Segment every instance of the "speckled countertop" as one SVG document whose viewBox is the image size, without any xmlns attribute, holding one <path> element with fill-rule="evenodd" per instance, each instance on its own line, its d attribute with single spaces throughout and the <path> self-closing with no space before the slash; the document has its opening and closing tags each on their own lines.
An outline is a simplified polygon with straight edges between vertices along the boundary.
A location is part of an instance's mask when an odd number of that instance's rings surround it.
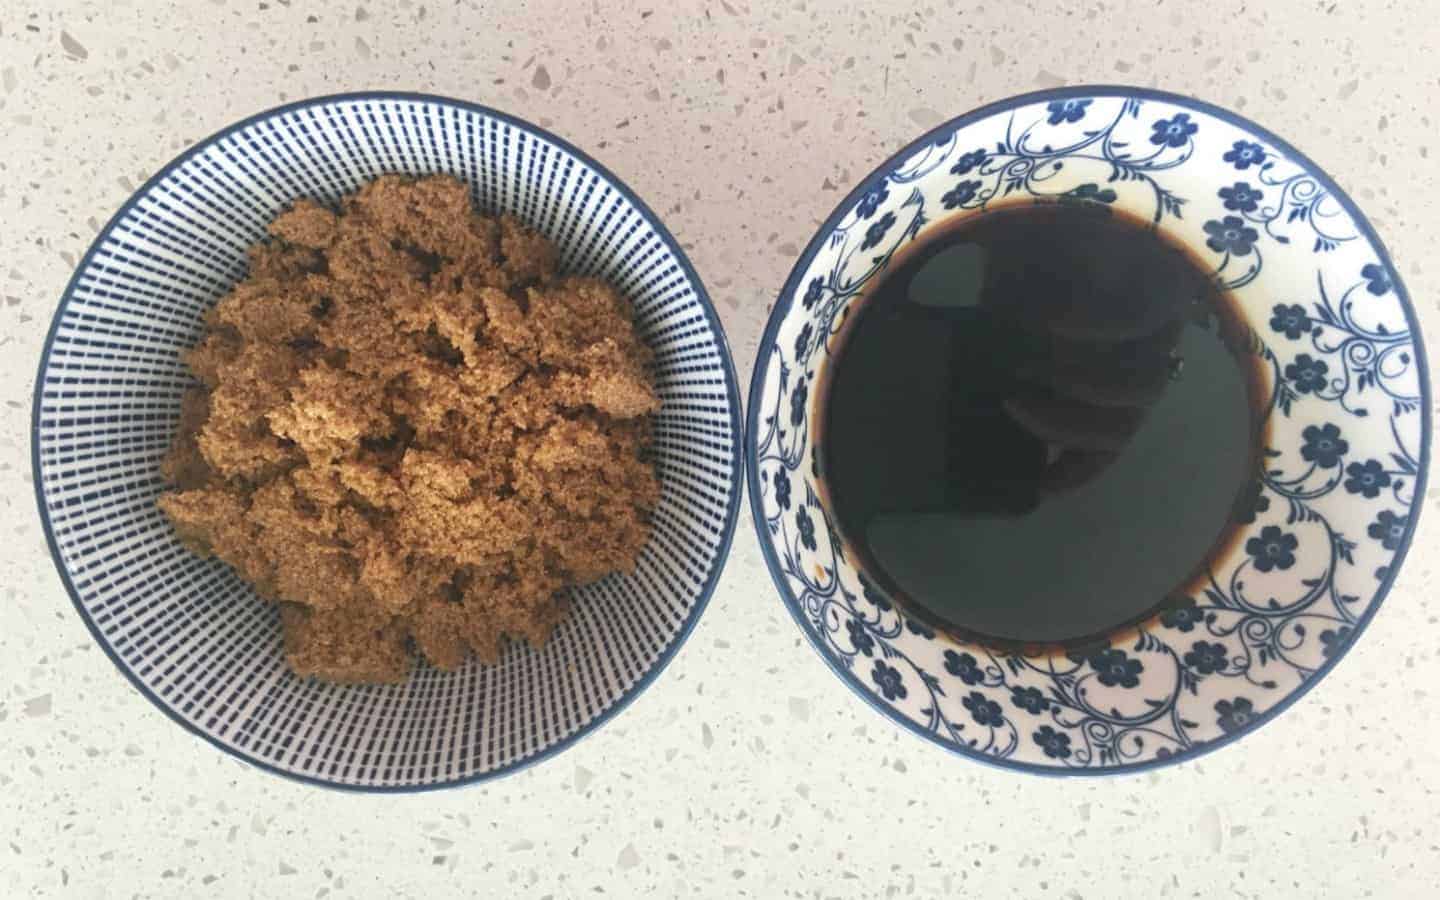
<svg viewBox="0 0 1440 900">
<path fill-rule="evenodd" d="M 1421 897 L 1440 891 L 1440 688 L 1434 610 L 1440 511 L 1430 510 L 1397 588 L 1359 646 L 1294 709 L 1239 744 L 1178 768 L 1107 780 L 1044 780 L 972 765 L 900 731 L 852 696 L 809 648 L 776 599 L 745 514 L 719 592 L 676 663 L 619 719 L 554 760 L 488 786 L 410 798 L 354 796 L 302 787 L 250 769 L 182 732 L 127 684 L 85 632 L 54 574 L 34 512 L 28 457 L 29 396 L 44 330 L 72 267 L 104 221 L 150 173 L 189 144 L 245 115 L 302 96 L 365 88 L 418 89 L 495 105 L 557 131 L 597 157 L 638 191 L 677 234 L 717 301 L 743 378 L 747 379 L 769 303 L 802 245 L 849 187 L 907 139 L 944 118 L 1012 93 L 1069 82 L 1129 82 L 1189 93 L 1250 115 L 1300 146 L 1355 196 L 1389 246 L 1433 336 L 1440 276 L 1432 247 L 1440 226 L 1434 98 L 1440 90 L 1440 29 L 1426 0 L 1100 1 L 984 5 L 928 0 L 904 15 L 867 2 L 684 1 L 679 3 L 228 0 L 11 3 L 0 7 L 0 506 L 0 897 L 786 896 L 1261 897 Z"/>
</svg>

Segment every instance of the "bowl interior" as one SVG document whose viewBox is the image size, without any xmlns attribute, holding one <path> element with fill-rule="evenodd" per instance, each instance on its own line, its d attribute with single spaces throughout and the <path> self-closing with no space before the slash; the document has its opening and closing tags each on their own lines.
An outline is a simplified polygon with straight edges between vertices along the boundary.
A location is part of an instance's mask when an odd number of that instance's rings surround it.
<svg viewBox="0 0 1440 900">
<path fill-rule="evenodd" d="M 1429 391 L 1412 308 L 1381 244 L 1349 199 L 1315 166 L 1275 136 L 1222 110 L 1181 97 L 1125 88 L 1078 88 L 1014 98 L 965 116 L 916 141 L 869 177 L 823 225 L 790 276 L 770 320 L 752 378 L 747 459 L 756 527 L 781 596 L 812 643 L 847 683 L 888 716 L 940 744 L 989 761 L 1043 772 L 1105 772 L 1183 758 L 1242 734 L 1289 704 L 1332 665 L 1368 622 L 1391 583 L 1413 531 L 1428 458 Z M 1205 263 L 1226 288 L 1250 330 L 1268 412 L 1263 470 L 1237 518 L 1243 530 L 1185 603 L 1083 650 L 1008 652 L 937 632 L 909 616 L 855 569 L 818 489 L 814 424 L 822 400 L 817 389 L 848 309 L 900 251 L 955 216 L 980 214 L 1000 204 L 1073 201 L 1111 205 L 1150 222 Z"/>
<path fill-rule="evenodd" d="M 554 753 L 616 712 L 658 673 L 695 623 L 717 580 L 735 524 L 739 470 L 739 403 L 734 374 L 719 322 L 697 277 L 672 237 L 632 193 L 589 158 L 553 136 L 499 113 L 453 101 L 413 95 L 354 95 L 307 101 L 257 116 L 207 140 L 168 166 L 132 198 L 97 239 L 66 291 L 45 349 L 37 383 L 34 436 L 37 495 L 57 565 L 83 617 L 98 640 L 139 689 L 181 723 L 231 753 L 280 773 L 331 785 L 375 789 L 435 787 L 491 776 Z M 298 679 L 284 666 L 277 615 L 222 563 L 198 560 L 182 548 L 152 502 L 163 487 L 157 468 L 173 434 L 182 393 L 191 381 L 178 355 L 200 336 L 201 316 L 245 271 L 245 252 L 279 210 L 298 197 L 335 199 L 379 174 L 452 173 L 469 183 L 482 210 L 513 213 L 558 243 L 565 271 L 605 276 L 633 301 L 640 331 L 655 353 L 655 379 L 664 404 L 655 421 L 655 457 L 663 488 L 651 538 L 633 575 L 612 576 L 577 591 L 571 614 L 541 650 L 513 643 L 497 666 L 468 665 L 448 674 L 422 665 L 404 686 L 338 686 Z"/>
</svg>

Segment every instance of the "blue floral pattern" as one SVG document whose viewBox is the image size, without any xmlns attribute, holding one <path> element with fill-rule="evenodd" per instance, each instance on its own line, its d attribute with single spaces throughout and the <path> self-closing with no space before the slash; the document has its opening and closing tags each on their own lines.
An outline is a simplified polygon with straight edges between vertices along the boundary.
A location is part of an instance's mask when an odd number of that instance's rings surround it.
<svg viewBox="0 0 1440 900">
<path fill-rule="evenodd" d="M 1269 323 L 1272 331 L 1283 335 L 1290 340 L 1297 340 L 1303 335 L 1309 333 L 1312 323 L 1303 306 L 1296 304 L 1278 304 L 1273 307 L 1272 316 Z"/>
<path fill-rule="evenodd" d="M 1093 101 L 1089 99 L 1069 99 L 1062 101 L 1057 101 L 1047 104 L 1047 110 L 1049 114 L 1047 121 L 1049 125 L 1055 125 L 1078 122 L 1085 116 L 1086 109 Z"/>
<path fill-rule="evenodd" d="M 1262 146 L 1256 143 L 1238 139 L 1233 145 L 1231 149 L 1222 155 L 1225 162 L 1231 163 L 1236 170 L 1244 171 L 1252 165 L 1260 165 L 1266 160 L 1266 153 Z"/>
<path fill-rule="evenodd" d="M 1213 220 L 1205 222 L 1204 229 L 1208 236 L 1206 242 L 1208 247 L 1215 252 L 1240 256 L 1245 256 L 1250 254 L 1259 236 L 1256 230 L 1245 225 L 1244 220 L 1234 216 L 1227 216 L 1222 220 Z"/>
<path fill-rule="evenodd" d="M 794 356 L 800 364 L 803 364 L 808 357 L 812 347 L 813 330 L 810 324 L 808 322 L 796 337 L 794 348 Z"/>
<path fill-rule="evenodd" d="M 1166 609 L 1160 616 L 1160 624 L 1165 627 L 1188 633 L 1205 621 L 1205 613 L 1192 597 L 1185 597 L 1179 604 Z"/>
<path fill-rule="evenodd" d="M 1382 510 L 1377 515 L 1376 520 L 1368 526 L 1367 533 L 1371 538 L 1380 541 L 1384 549 L 1393 551 L 1398 548 L 1405 535 L 1409 517 L 1397 514 L 1389 510 Z"/>
<path fill-rule="evenodd" d="M 823 296 L 824 284 L 824 279 L 818 276 L 811 280 L 802 301 L 803 305 L 806 310 L 812 309 L 820 300 Z"/>
<path fill-rule="evenodd" d="M 1390 485 L 1391 477 L 1379 460 L 1372 459 L 1364 462 L 1351 463 L 1346 469 L 1347 478 L 1344 483 L 1345 489 L 1351 493 L 1361 494 L 1368 499 L 1373 499 L 1381 495 L 1382 490 Z"/>
<path fill-rule="evenodd" d="M 1100 684 L 1108 686 L 1135 687 L 1139 682 L 1139 676 L 1143 669 L 1142 662 L 1128 658 L 1124 650 L 1111 648 L 1101 651 L 1089 657 L 1087 661 L 1097 674 Z"/>
<path fill-rule="evenodd" d="M 789 510 L 791 503 L 791 485 L 788 471 L 783 468 L 777 468 L 772 475 L 772 479 L 774 491 L 774 499 L 782 509 Z"/>
<path fill-rule="evenodd" d="M 1194 643 L 1190 651 L 1186 652 L 1183 657 L 1183 662 L 1199 676 L 1222 672 L 1228 667 L 1227 651 L 1224 644 L 1216 642 L 1209 642 L 1201 640 Z"/>
<path fill-rule="evenodd" d="M 1240 697 L 1231 700 L 1221 700 L 1215 704 L 1214 709 L 1218 716 L 1217 723 L 1224 732 L 1231 733 L 1238 731 L 1250 724 L 1254 720 L 1255 712 L 1253 704 L 1248 698 Z"/>
<path fill-rule="evenodd" d="M 1295 390 L 1302 394 L 1322 390 L 1328 385 L 1327 374 L 1329 366 L 1325 361 L 1313 359 L 1310 355 L 1302 353 L 1297 356 L 1294 362 L 1285 367 L 1285 376 L 1293 385 Z"/>
<path fill-rule="evenodd" d="M 864 623 L 858 619 L 851 619 L 845 624 L 854 650 L 868 657 L 873 654 L 875 643 Z"/>
<path fill-rule="evenodd" d="M 797 507 L 795 520 L 798 537 L 801 545 L 807 549 L 813 551 L 818 549 L 814 524 L 805 506 Z"/>
<path fill-rule="evenodd" d="M 876 246 L 882 241 L 889 230 L 897 222 L 894 213 L 886 212 L 884 216 L 869 226 L 865 233 L 865 237 L 860 249 L 865 250 Z"/>
<path fill-rule="evenodd" d="M 903 677 L 898 669 L 880 660 L 875 660 L 871 675 L 873 681 L 880 689 L 887 700 L 903 699 L 908 693 L 907 689 L 904 684 Z"/>
<path fill-rule="evenodd" d="M 754 395 L 753 476 L 767 556 L 785 586 L 786 601 L 822 654 L 877 706 L 938 742 L 1005 762 L 1067 771 L 1103 771 L 1184 758 L 1254 726 L 1283 700 L 1311 683 L 1361 631 L 1411 534 L 1428 438 L 1422 426 L 1426 396 L 1406 302 L 1382 251 L 1321 175 L 1306 168 L 1273 140 L 1182 101 L 1070 95 L 1014 107 L 946 131 L 876 177 L 807 253 L 792 296 L 780 299 L 778 334 L 762 348 Z M 1233 507 L 1241 539 L 1214 560 L 1195 589 L 1166 603 L 1157 616 L 1074 653 L 994 648 L 938 632 L 913 617 L 852 564 L 818 493 L 810 423 L 816 411 L 815 385 L 846 312 L 870 281 L 933 223 L 1015 201 L 1107 203 L 1141 214 L 1207 259 L 1252 326 L 1249 345 L 1264 366 L 1266 444 L 1261 465 Z"/>
<path fill-rule="evenodd" d="M 1263 198 L 1263 191 L 1251 187 L 1248 182 L 1240 181 L 1231 186 L 1219 188 L 1218 194 L 1226 210 L 1248 213 L 1254 212 Z"/>
<path fill-rule="evenodd" d="M 880 183 L 866 192 L 856 207 L 856 217 L 864 219 L 870 218 L 889 197 L 889 192 L 884 182 Z"/>
<path fill-rule="evenodd" d="M 984 680 L 984 675 L 979 668 L 975 657 L 968 653 L 957 653 L 952 650 L 947 650 L 944 655 L 944 666 L 946 671 L 958 677 L 967 685 L 977 684 Z"/>
<path fill-rule="evenodd" d="M 1044 725 L 1032 734 L 1033 741 L 1043 750 L 1045 756 L 1057 759 L 1064 759 L 1071 756 L 1070 737 L 1067 733 L 1061 732 L 1048 725 Z"/>
<path fill-rule="evenodd" d="M 1180 111 L 1170 118 L 1157 120 L 1153 125 L 1153 132 L 1150 139 L 1151 143 L 1157 145 L 1167 145 L 1171 147 L 1181 147 L 1188 143 L 1198 129 L 1198 125 L 1191 121 L 1189 114 Z"/>
<path fill-rule="evenodd" d="M 1248 172 L 1250 176 L 1217 189 L 1216 194 L 1226 215 L 1206 225 L 1209 249 L 1226 255 L 1217 264 L 1217 278 L 1228 287 L 1239 288 L 1259 277 L 1265 253 L 1262 242 L 1281 248 L 1291 243 L 1295 231 L 1307 227 L 1313 236 L 1310 246 L 1312 253 L 1326 253 L 1358 238 L 1360 233 L 1335 196 L 1310 173 L 1257 142 L 1240 138 L 1221 154 L 1221 160 L 1240 172 Z"/>
<path fill-rule="evenodd" d="M 1295 553 L 1299 543 L 1297 537 L 1293 534 L 1284 532 L 1277 526 L 1270 525 L 1264 527 L 1258 536 L 1249 538 L 1245 544 L 1245 552 L 1251 556 L 1254 568 L 1261 573 L 1269 572 L 1274 569 L 1286 570 L 1294 565 L 1296 560 Z"/>
<path fill-rule="evenodd" d="M 1389 277 L 1383 268 L 1376 264 L 1370 263 L 1362 267 L 1360 275 L 1366 280 L 1366 290 L 1374 296 L 1382 296 L 1388 292 L 1392 285 Z"/>
<path fill-rule="evenodd" d="M 1320 634 L 1320 640 L 1323 647 L 1322 654 L 1327 658 L 1335 656 L 1347 641 L 1353 630 L 1351 626 L 1345 625 L 1337 628 L 1323 630 Z"/>
<path fill-rule="evenodd" d="M 1299 452 L 1302 458 L 1320 468 L 1336 468 L 1349 449 L 1349 442 L 1342 437 L 1339 427 L 1330 422 L 1320 426 L 1312 425 L 1306 426 L 1302 433 L 1303 442 Z"/>
<path fill-rule="evenodd" d="M 1011 686 L 1011 701 L 1014 706 L 1033 715 L 1041 715 L 1050 708 L 1050 703 L 1044 694 L 1037 687 L 1017 686 Z"/>
<path fill-rule="evenodd" d="M 960 156 L 954 166 L 949 170 L 952 175 L 965 175 L 985 163 L 989 157 L 987 151 L 982 147 Z"/>
<path fill-rule="evenodd" d="M 962 705 L 971 712 L 973 721 L 981 726 L 994 727 L 1005 724 L 1005 719 L 1000 704 L 987 698 L 987 695 L 979 691 L 973 691 L 962 701 Z"/>
<path fill-rule="evenodd" d="M 943 207 L 948 210 L 962 207 L 974 198 L 983 184 L 977 180 L 972 179 L 961 181 L 941 198 Z"/>
</svg>

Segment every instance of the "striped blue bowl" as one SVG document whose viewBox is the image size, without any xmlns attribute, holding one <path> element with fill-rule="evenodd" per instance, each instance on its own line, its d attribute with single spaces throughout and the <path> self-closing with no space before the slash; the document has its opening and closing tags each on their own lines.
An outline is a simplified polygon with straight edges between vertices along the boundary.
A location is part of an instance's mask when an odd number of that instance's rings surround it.
<svg viewBox="0 0 1440 900">
<path fill-rule="evenodd" d="M 735 529 L 740 479 L 740 404 L 733 366 L 718 317 L 691 265 L 657 217 L 611 173 L 565 141 L 507 115 L 468 103 L 414 94 L 370 93 L 316 98 L 259 114 L 212 136 L 171 162 L 125 203 L 89 249 L 61 299 L 40 362 L 33 411 L 33 465 L 39 510 L 56 565 L 81 617 L 97 640 L 136 688 L 182 726 L 250 764 L 313 784 L 373 791 L 423 790 L 485 780 L 554 755 L 616 714 L 659 674 L 696 623 L 716 584 Z M 153 502 L 164 486 L 157 467 L 176 426 L 182 393 L 192 381 L 179 356 L 200 335 L 202 314 L 245 273 L 245 252 L 276 213 L 297 197 L 335 199 L 381 173 L 452 173 L 470 184 L 481 209 L 514 214 L 558 243 L 566 271 L 605 276 L 632 300 L 643 337 L 655 352 L 655 377 L 663 405 L 655 420 L 655 452 L 662 488 L 652 536 L 633 575 L 613 576 L 576 591 L 571 614 L 542 649 L 513 643 L 496 666 L 471 663 L 452 673 L 421 666 L 403 686 L 341 686 L 296 678 L 284 664 L 277 614 L 225 565 L 197 558 L 183 548 Z"/>
</svg>

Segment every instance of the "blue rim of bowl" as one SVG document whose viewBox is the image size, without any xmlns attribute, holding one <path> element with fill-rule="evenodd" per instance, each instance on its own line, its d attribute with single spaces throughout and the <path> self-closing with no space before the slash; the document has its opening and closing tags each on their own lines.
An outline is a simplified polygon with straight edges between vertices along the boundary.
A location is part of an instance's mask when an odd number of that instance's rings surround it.
<svg viewBox="0 0 1440 900">
<path fill-rule="evenodd" d="M 738 488 L 742 474 L 744 434 L 738 382 L 731 350 L 721 321 L 700 277 L 676 240 L 653 211 L 609 169 L 566 140 L 520 118 L 480 104 L 421 92 L 389 91 L 362 91 L 324 95 L 284 104 L 249 116 L 194 143 L 153 175 L 125 201 L 93 241 L 66 286 L 45 339 L 37 373 L 31 416 L 31 454 L 32 476 L 39 515 L 53 563 L 79 615 L 92 636 L 135 689 L 186 730 L 245 763 L 293 781 L 347 792 L 370 793 L 420 793 L 489 782 L 552 758 L 599 729 L 630 705 L 666 668 L 693 631 L 710 600 L 728 560 L 738 520 L 739 491 L 732 492 L 726 511 L 726 522 L 715 563 L 683 627 L 648 671 L 607 709 L 573 733 L 544 750 L 491 771 L 469 777 L 418 785 L 375 785 L 347 784 L 288 771 L 222 742 L 178 714 L 151 691 L 120 659 L 89 615 L 63 563 L 48 513 L 40 470 L 39 441 L 43 380 L 58 328 L 78 282 L 98 250 L 116 226 L 147 192 L 186 162 L 221 139 L 274 116 L 331 103 L 397 100 L 446 105 L 496 119 L 534 134 L 575 157 L 604 178 L 638 211 L 672 252 L 695 291 L 722 352 L 727 395 L 731 408 L 731 426 L 736 444 L 730 479 Z"/>
<path fill-rule="evenodd" d="M 1177 93 L 1119 85 L 1080 85 L 1025 93 L 986 104 L 927 131 L 883 162 L 846 196 L 815 233 L 791 271 L 774 306 L 757 349 L 748 398 L 746 435 L 756 434 L 761 389 L 779 326 L 790 310 L 801 278 L 833 229 L 861 198 L 898 164 L 940 136 L 990 116 L 1038 102 L 1076 98 L 1123 97 L 1164 102 L 1202 112 L 1257 136 L 1306 169 L 1324 189 L 1338 200 L 1376 252 L 1393 283 L 1412 334 L 1422 397 L 1422 443 L 1414 496 L 1424 498 L 1431 442 L 1431 394 L 1423 340 L 1413 305 L 1388 252 L 1366 217 L 1326 172 L 1296 148 L 1268 130 L 1226 109 Z M 884 716 L 930 742 L 964 757 L 995 767 L 1054 777 L 1091 777 L 1137 773 L 1192 760 L 1249 735 L 1284 712 L 1326 676 L 1360 638 L 1388 594 L 1404 562 L 1414 536 L 1423 502 L 1414 505 L 1409 529 L 1368 608 L 1356 623 L 1353 637 L 1309 679 L 1281 699 L 1245 729 L 1202 744 L 1168 758 L 1094 769 L 1070 769 L 999 759 L 937 737 L 879 699 L 851 672 L 840 666 L 811 631 L 786 580 L 772 544 L 764 538 L 764 521 L 755 448 L 747 439 L 745 455 L 752 523 L 767 566 L 786 608 L 818 654 L 841 680 Z"/>
</svg>

